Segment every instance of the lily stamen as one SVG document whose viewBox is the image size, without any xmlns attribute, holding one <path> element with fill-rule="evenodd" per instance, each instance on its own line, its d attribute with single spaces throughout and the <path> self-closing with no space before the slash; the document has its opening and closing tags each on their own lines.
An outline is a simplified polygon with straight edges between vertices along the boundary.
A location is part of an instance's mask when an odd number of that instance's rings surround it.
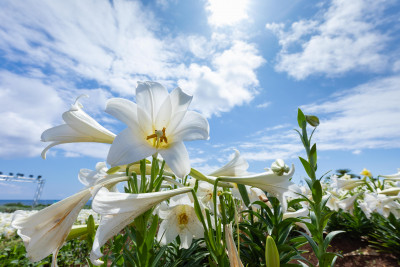
<svg viewBox="0 0 400 267">
<path fill-rule="evenodd" d="M 167 138 L 165 134 L 165 132 L 166 128 L 164 126 L 162 130 L 155 130 L 155 133 L 146 137 L 146 141 L 147 140 L 155 138 L 156 139 L 155 142 L 156 147 L 158 147 L 159 143 L 162 143 L 164 141 L 167 145 L 168 141 Z"/>
</svg>

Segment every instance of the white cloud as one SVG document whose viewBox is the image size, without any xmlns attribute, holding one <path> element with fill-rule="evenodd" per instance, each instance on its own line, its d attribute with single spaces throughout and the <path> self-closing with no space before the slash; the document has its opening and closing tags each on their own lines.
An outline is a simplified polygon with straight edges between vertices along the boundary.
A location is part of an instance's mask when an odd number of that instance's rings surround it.
<svg viewBox="0 0 400 267">
<path fill-rule="evenodd" d="M 65 106 L 55 89 L 47 85 L 36 79 L 25 77 L 11 73 L 7 71 L 0 71 L 0 104 L 1 108 L 0 121 L 2 128 L 0 132 L 0 140 L 2 147 L 0 150 L 0 157 L 5 158 L 11 158 L 21 156 L 25 156 L 29 157 L 37 155 L 40 153 L 44 145 L 40 143 L 40 137 L 42 132 L 53 125 L 54 121 L 57 121 Z"/>
<path fill-rule="evenodd" d="M 231 26 L 236 24 L 239 22 L 244 20 L 248 18 L 247 10 L 249 2 L 248 0 L 208 0 L 206 5 L 206 9 L 209 13 L 208 21 L 211 25 L 219 27 L 226 26 Z"/>
<path fill-rule="evenodd" d="M 247 103 L 251 101 L 257 93 L 258 79 L 255 71 L 264 61 L 254 46 L 237 40 L 230 49 L 225 50 L 221 53 L 217 54 L 212 61 L 213 68 L 196 64 L 191 64 L 188 70 L 185 78 L 178 81 L 179 86 L 189 93 L 195 95 L 195 97 L 192 103 L 192 107 L 199 110 L 207 116 L 228 111 L 233 107 Z"/>
<path fill-rule="evenodd" d="M 270 23 L 265 26 L 277 35 L 282 49 L 279 54 L 276 70 L 285 72 L 297 79 L 303 79 L 313 74 L 324 74 L 328 76 L 339 75 L 349 71 L 357 71 L 380 72 L 387 68 L 390 60 L 385 49 L 390 37 L 378 27 L 383 23 L 394 23 L 383 20 L 383 11 L 392 1 L 378 0 L 355 0 L 351 1 L 341 0 L 333 0 L 328 10 L 321 15 L 316 15 L 313 19 L 294 22 L 286 32 L 283 24 Z"/>
<path fill-rule="evenodd" d="M 266 102 L 256 105 L 256 108 L 265 108 L 271 105 L 271 102 Z"/>
<path fill-rule="evenodd" d="M 393 76 L 391 77 L 378 79 L 374 81 L 360 85 L 354 88 L 332 96 L 328 101 L 313 104 L 302 107 L 306 113 L 319 115 L 321 123 L 317 130 L 316 139 L 319 144 L 319 148 L 323 150 L 360 150 L 376 148 L 400 148 L 400 92 L 399 88 L 400 80 L 400 76 Z"/>
<path fill-rule="evenodd" d="M 45 0 L 39 2 L 30 0 L 22 2 L 12 1 L 1 2 L 0 47 L 1 57 L 13 70 L 1 72 L 8 77 L 0 81 L 2 97 L 0 103 L 4 103 L 1 122 L 8 129 L 0 134 L 4 145 L 0 153 L 0 157 L 37 156 L 45 144 L 39 143 L 41 133 L 46 129 L 62 123 L 61 115 L 81 93 L 89 94 L 90 98 L 82 99 L 85 111 L 107 127 L 114 131 L 115 120 L 103 114 L 106 99 L 118 94 L 132 100 L 137 80 L 156 80 L 164 84 L 170 89 L 178 84 L 187 92 L 194 94 L 194 99 L 192 107 L 209 116 L 226 112 L 234 107 L 251 101 L 259 90 L 256 70 L 264 61 L 256 47 L 248 42 L 235 40 L 236 36 L 228 38 L 225 34 L 214 32 L 207 36 L 185 34 L 165 29 L 154 13 L 138 1 L 69 1 L 65 2 Z M 96 156 L 97 148 L 86 147 L 87 152 L 77 151 L 76 147 L 61 146 L 67 156 L 88 155 Z M 164 1 L 157 2 L 162 6 Z"/>
</svg>

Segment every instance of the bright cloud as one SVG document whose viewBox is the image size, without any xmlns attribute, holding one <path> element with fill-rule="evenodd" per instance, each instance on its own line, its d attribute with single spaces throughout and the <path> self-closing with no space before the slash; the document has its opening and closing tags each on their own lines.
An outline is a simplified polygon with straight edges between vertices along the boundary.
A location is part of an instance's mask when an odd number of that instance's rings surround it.
<svg viewBox="0 0 400 267">
<path fill-rule="evenodd" d="M 316 139 L 319 144 L 319 148 L 323 150 L 359 150 L 377 148 L 400 148 L 400 92 L 399 88 L 400 80 L 400 75 L 376 80 L 332 96 L 329 101 L 304 106 L 303 108 L 306 113 L 311 113 L 319 115 L 321 120 Z"/>
<path fill-rule="evenodd" d="M 211 25 L 219 27 L 224 26 L 231 26 L 243 20 L 248 18 L 247 10 L 249 2 L 248 0 L 208 0 L 206 7 L 206 9 L 209 13 L 208 21 Z"/>
<path fill-rule="evenodd" d="M 326 12 L 312 19 L 295 21 L 287 31 L 283 24 L 270 23 L 265 26 L 277 35 L 282 49 L 279 54 L 276 70 L 286 72 L 291 76 L 297 79 L 303 79 L 313 74 L 324 74 L 328 76 L 340 75 L 350 71 L 357 71 L 380 72 L 384 70 L 389 66 L 390 60 L 385 49 L 390 40 L 387 34 L 378 28 L 384 23 L 395 23 L 389 19 L 384 20 L 384 10 L 391 1 L 361 0 L 348 1 L 344 0 L 333 0 L 330 6 Z"/>
<path fill-rule="evenodd" d="M 153 11 L 138 1 L 70 1 L 64 2 L 45 0 L 40 2 L 27 0 L 23 2 L 9 1 L 1 3 L 0 47 L 1 57 L 11 67 L 1 84 L 6 90 L 0 92 L 5 95 L 0 101 L 6 103 L 20 103 L 25 107 L 7 104 L 5 110 L 2 114 L 1 123 L 8 126 L 5 132 L 0 133 L 0 137 L 5 146 L 0 153 L 0 157 L 15 156 L 37 156 L 44 145 L 38 142 L 42 131 L 61 122 L 61 115 L 79 94 L 88 94 L 90 98 L 81 100 L 87 112 L 113 131 L 115 121 L 103 113 L 104 105 L 107 98 L 117 95 L 132 98 L 138 80 L 155 80 L 165 84 L 170 90 L 178 84 L 187 92 L 194 94 L 193 107 L 209 116 L 226 112 L 234 107 L 251 101 L 259 90 L 256 70 L 264 61 L 255 45 L 216 33 L 206 36 L 191 34 L 171 33 L 170 29 L 165 29 Z M 86 152 L 77 151 L 72 147 L 65 146 L 58 148 L 64 150 L 66 156 L 91 155 L 98 155 L 100 148 L 88 147 Z M 166 9 L 169 5 L 163 5 L 164 1 L 158 1 L 159 5 Z M 239 12 L 234 17 L 242 19 L 244 15 Z M 242 10 L 243 5 L 237 5 L 234 9 Z M 24 129 L 28 127 L 31 134 L 27 135 Z M 19 73 L 13 73 L 13 69 L 17 69 Z M 33 93 L 36 97 L 29 98 Z"/>
<path fill-rule="evenodd" d="M 184 79 L 178 81 L 179 86 L 183 88 L 195 96 L 193 103 L 194 108 L 200 110 L 207 116 L 228 111 L 233 107 L 251 101 L 257 93 L 258 79 L 255 71 L 260 65 L 264 63 L 264 59 L 259 55 L 257 50 L 254 46 L 237 40 L 232 47 L 216 55 L 212 61 L 212 67 L 204 66 L 197 64 L 191 64 Z"/>
</svg>

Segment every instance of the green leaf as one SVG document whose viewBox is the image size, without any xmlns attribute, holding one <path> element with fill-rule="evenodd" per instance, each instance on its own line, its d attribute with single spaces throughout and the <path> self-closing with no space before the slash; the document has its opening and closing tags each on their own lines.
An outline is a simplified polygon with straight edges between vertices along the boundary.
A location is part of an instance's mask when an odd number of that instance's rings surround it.
<svg viewBox="0 0 400 267">
<path fill-rule="evenodd" d="M 317 151 L 316 144 L 314 144 L 311 149 L 310 152 L 310 162 L 313 162 L 314 166 L 314 170 L 316 170 L 317 160 Z"/>
<path fill-rule="evenodd" d="M 297 118 L 299 127 L 303 129 L 304 128 L 306 127 L 306 118 L 304 114 L 299 107 L 298 111 L 298 115 Z"/>
<path fill-rule="evenodd" d="M 328 246 L 333 238 L 337 235 L 341 233 L 343 233 L 346 231 L 342 231 L 338 230 L 340 231 L 333 231 L 331 232 L 326 236 L 323 244 L 325 252 L 327 250 Z"/>
<path fill-rule="evenodd" d="M 311 246 L 315 254 L 317 255 L 319 254 L 318 251 L 318 246 L 314 240 L 309 236 L 307 234 L 300 231 L 295 231 L 297 232 L 304 236 L 307 240 Z"/>
<path fill-rule="evenodd" d="M 301 157 L 299 157 L 300 160 L 303 166 L 309 177 L 313 179 L 314 180 L 315 178 L 315 174 L 310 165 L 308 161 L 307 161 Z"/>
<path fill-rule="evenodd" d="M 245 185 L 241 184 L 237 184 L 239 191 L 243 201 L 247 207 L 250 205 L 250 201 Z"/>
<path fill-rule="evenodd" d="M 334 253 L 327 252 L 323 254 L 322 258 L 319 263 L 319 266 L 322 267 L 331 267 L 333 262 L 335 261 L 338 254 Z"/>
<path fill-rule="evenodd" d="M 312 191 L 312 195 L 314 200 L 316 203 L 320 203 L 322 199 L 322 189 L 321 184 L 319 180 L 315 180 L 313 183 Z"/>
</svg>

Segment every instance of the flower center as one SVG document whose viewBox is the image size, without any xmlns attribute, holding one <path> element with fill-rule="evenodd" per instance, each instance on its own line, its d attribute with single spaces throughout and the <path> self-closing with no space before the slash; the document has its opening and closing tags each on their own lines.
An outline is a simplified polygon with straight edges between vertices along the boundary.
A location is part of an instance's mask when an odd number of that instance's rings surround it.
<svg viewBox="0 0 400 267">
<path fill-rule="evenodd" d="M 168 141 L 165 133 L 166 129 L 164 126 L 162 130 L 155 130 L 155 133 L 147 136 L 146 139 L 147 140 L 154 139 L 153 146 L 157 147 L 157 148 L 159 147 L 161 143 L 165 142 L 165 144 L 168 144 Z"/>
<path fill-rule="evenodd" d="M 184 211 L 182 214 L 181 212 L 178 216 L 178 224 L 184 226 L 188 224 L 189 219 L 186 213 Z"/>
</svg>

